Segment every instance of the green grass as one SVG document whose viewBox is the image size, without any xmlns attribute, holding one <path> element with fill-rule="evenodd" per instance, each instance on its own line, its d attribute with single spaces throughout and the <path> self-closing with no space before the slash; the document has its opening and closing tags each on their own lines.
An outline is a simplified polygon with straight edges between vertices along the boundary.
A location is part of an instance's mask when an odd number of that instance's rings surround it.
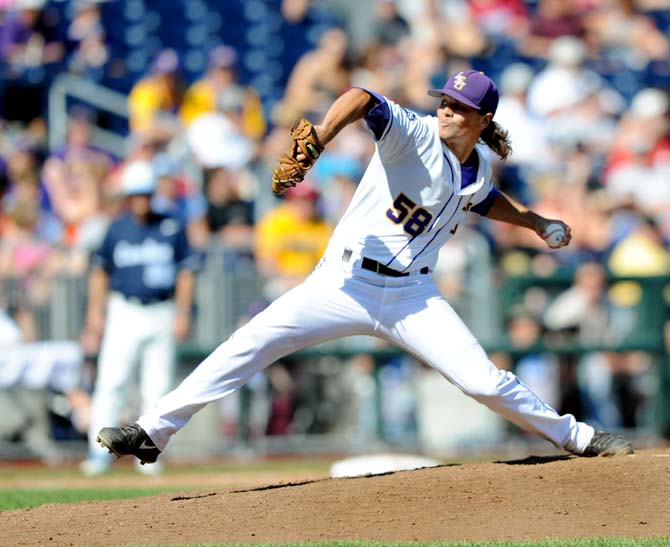
<svg viewBox="0 0 670 547">
<path fill-rule="evenodd" d="M 69 478 L 78 479 L 83 477 L 77 467 L 50 468 L 30 465 L 24 466 L 0 466 L 0 482 L 19 476 L 41 481 L 55 481 L 52 488 L 0 487 L 0 511 L 34 507 L 48 503 L 71 503 L 83 501 L 122 499 L 147 496 L 165 492 L 173 492 L 202 489 L 202 486 L 182 485 L 174 485 L 159 487 L 132 488 L 101 486 L 95 478 L 89 479 L 90 486 L 70 488 L 66 484 Z M 178 476 L 186 479 L 190 476 L 214 474 L 221 475 L 252 474 L 256 472 L 273 473 L 289 473 L 295 471 L 313 471 L 327 476 L 331 461 L 323 459 L 305 460 L 279 459 L 268 461 L 231 461 L 224 464 L 202 464 L 195 466 L 168 466 L 165 470 L 163 477 Z M 137 477 L 137 473 L 132 466 L 117 466 L 103 478 L 118 478 Z"/>
<path fill-rule="evenodd" d="M 125 488 L 103 489 L 12 489 L 1 488 L 0 493 L 0 510 L 12 510 L 37 506 L 49 503 L 71 503 L 85 501 L 122 499 L 148 496 L 164 492 L 184 491 L 184 488 Z"/>
<path fill-rule="evenodd" d="M 195 465 L 190 464 L 186 465 L 169 463 L 164 472 L 165 476 L 177 475 L 181 476 L 209 474 L 230 475 L 241 473 L 248 475 L 257 472 L 269 473 L 273 472 L 282 473 L 310 471 L 327 475 L 332 464 L 337 458 L 303 459 L 289 459 L 275 458 L 267 459 L 249 460 L 245 459 L 237 460 L 233 459 L 220 463 L 199 463 Z M 9 480 L 19 476 L 34 479 L 59 479 L 82 476 L 77 466 L 52 468 L 39 465 L 20 465 L 4 464 L 0 463 L 0 483 L 4 480 Z M 112 468 L 111 475 L 127 476 L 131 475 L 138 476 L 131 465 L 127 461 Z"/>
</svg>

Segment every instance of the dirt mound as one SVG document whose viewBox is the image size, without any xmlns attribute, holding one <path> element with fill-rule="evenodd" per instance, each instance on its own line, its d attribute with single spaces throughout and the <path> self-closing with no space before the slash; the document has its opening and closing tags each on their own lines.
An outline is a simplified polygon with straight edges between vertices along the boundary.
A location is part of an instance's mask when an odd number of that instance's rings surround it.
<svg viewBox="0 0 670 547">
<path fill-rule="evenodd" d="M 276 543 L 360 539 L 382 541 L 424 542 L 467 540 L 477 541 L 605 536 L 610 537 L 637 537 L 670 536 L 668 501 L 670 497 L 670 450 L 640 450 L 636 455 L 618 458 L 532 457 L 524 460 L 479 464 L 454 465 L 361 478 L 308 480 L 274 484 L 252 488 L 217 488 L 179 494 L 167 494 L 135 499 L 45 506 L 1 513 L 3 545 L 40 545 L 103 546 L 127 544 L 164 545 L 194 543 Z"/>
</svg>

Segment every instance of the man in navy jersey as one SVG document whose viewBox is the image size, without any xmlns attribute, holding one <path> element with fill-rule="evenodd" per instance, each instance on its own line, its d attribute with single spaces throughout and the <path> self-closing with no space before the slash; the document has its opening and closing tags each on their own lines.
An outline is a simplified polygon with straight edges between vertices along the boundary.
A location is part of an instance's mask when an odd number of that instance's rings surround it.
<svg viewBox="0 0 670 547">
<path fill-rule="evenodd" d="M 151 201 L 156 184 L 156 174 L 150 162 L 137 161 L 127 165 L 122 175 L 122 189 L 127 201 L 127 213 L 110 225 L 101 247 L 94 253 L 89 281 L 86 330 L 89 336 L 103 336 L 98 358 L 97 376 L 92 405 L 88 459 L 82 465 L 82 471 L 89 476 L 106 472 L 110 466 L 110 456 L 95 443 L 96 432 L 105 424 L 121 424 L 139 365 L 139 385 L 142 409 L 147 410 L 174 385 L 176 343 L 188 335 L 195 274 L 200 259 L 188 243 L 185 227 L 178 219 L 158 214 L 152 210 Z M 160 471 L 160 467 L 140 468 L 152 472 Z"/>
<path fill-rule="evenodd" d="M 118 456 L 129 454 L 144 462 L 155 462 L 171 438 L 203 406 L 240 388 L 257 372 L 291 352 L 322 342 L 351 335 L 371 335 L 393 343 L 432 367 L 468 395 L 524 429 L 571 453 L 584 456 L 633 454 L 632 444 L 619 434 L 598 431 L 569 414 L 561 415 L 539 398 L 512 373 L 495 367 L 471 332 L 440 293 L 431 275 L 441 247 L 454 235 L 466 214 L 474 213 L 529 229 L 554 249 L 570 244 L 571 230 L 563 221 L 541 217 L 494 188 L 486 146 L 504 160 L 511 151 L 507 132 L 493 120 L 500 96 L 494 82 L 482 73 L 472 70 L 454 74 L 442 88 L 428 92 L 440 100 L 435 116 L 421 116 L 372 91 L 354 87 L 333 102 L 321 124 L 314 127 L 321 145 L 326 146 L 346 125 L 364 119 L 376 142 L 375 152 L 344 215 L 336 227 L 318 268 L 301 284 L 282 295 L 216 349 L 177 388 L 159 400 L 156 406 L 128 427 L 104 427 L 97 436 L 100 443 Z M 453 416 L 435 416 L 436 420 L 458 419 Z"/>
</svg>

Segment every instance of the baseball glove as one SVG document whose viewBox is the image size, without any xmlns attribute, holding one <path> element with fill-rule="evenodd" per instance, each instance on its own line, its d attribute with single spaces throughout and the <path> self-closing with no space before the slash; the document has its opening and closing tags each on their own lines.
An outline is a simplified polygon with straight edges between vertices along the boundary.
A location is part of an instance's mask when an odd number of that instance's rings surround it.
<svg viewBox="0 0 670 547">
<path fill-rule="evenodd" d="M 304 179 L 305 173 L 314 165 L 324 148 L 321 144 L 312 123 L 305 118 L 295 121 L 289 132 L 293 141 L 287 150 L 278 158 L 277 165 L 273 170 L 272 179 L 272 190 L 277 195 L 283 194 L 286 189 L 293 187 Z M 305 157 L 298 158 L 300 154 Z"/>
</svg>

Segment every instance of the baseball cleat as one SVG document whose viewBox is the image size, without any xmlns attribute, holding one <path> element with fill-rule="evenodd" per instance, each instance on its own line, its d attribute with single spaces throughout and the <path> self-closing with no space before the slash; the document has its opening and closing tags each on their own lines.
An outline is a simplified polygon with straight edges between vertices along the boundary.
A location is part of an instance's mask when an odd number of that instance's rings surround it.
<svg viewBox="0 0 670 547">
<path fill-rule="evenodd" d="M 634 454 L 634 450 L 630 441 L 622 435 L 616 433 L 612 433 L 596 430 L 588 446 L 581 455 L 586 457 L 603 456 L 617 456 Z"/>
<path fill-rule="evenodd" d="M 106 427 L 100 430 L 97 436 L 96 441 L 119 458 L 126 455 L 132 455 L 139 459 L 141 464 L 150 463 L 155 463 L 161 452 L 142 428 L 137 424 L 131 424 L 130 426 L 120 427 Z"/>
</svg>

